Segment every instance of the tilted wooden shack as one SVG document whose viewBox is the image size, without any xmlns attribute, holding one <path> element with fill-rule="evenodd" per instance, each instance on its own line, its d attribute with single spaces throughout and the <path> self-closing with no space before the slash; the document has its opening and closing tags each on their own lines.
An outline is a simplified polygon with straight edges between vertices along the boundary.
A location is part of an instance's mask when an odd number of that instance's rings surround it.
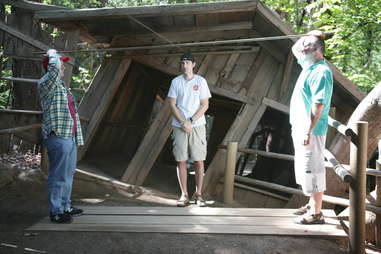
<svg viewBox="0 0 381 254">
<path fill-rule="evenodd" d="M 89 89 L 81 102 L 79 112 L 81 116 L 90 120 L 83 122 L 86 143 L 79 154 L 82 159 L 101 158 L 108 161 L 111 168 L 116 155 L 124 168 L 121 179 L 129 183 L 139 185 L 143 184 L 157 160 L 167 161 L 171 153 L 171 142 L 170 109 L 164 102 L 172 78 L 179 74 L 179 55 L 186 51 L 191 51 L 196 57 L 196 72 L 205 77 L 213 96 L 207 114 L 213 118 L 209 139 L 208 154 L 205 183 L 205 189 L 208 194 L 219 194 L 219 182 L 223 175 L 226 151 L 218 149 L 218 145 L 233 141 L 239 142 L 239 147 L 248 147 L 249 142 L 261 121 L 280 119 L 282 126 L 286 126 L 288 119 L 287 114 L 290 97 L 300 69 L 290 51 L 295 39 L 254 41 L 248 39 L 295 34 L 288 26 L 283 23 L 278 15 L 258 1 L 237 1 L 229 2 L 184 4 L 120 8 L 40 10 L 34 11 L 34 19 L 56 26 L 65 31 L 76 31 L 82 41 L 108 49 L 103 62 L 96 74 Z M 334 75 L 334 93 L 332 101 L 336 119 L 345 123 L 364 95 L 331 64 Z"/>
</svg>

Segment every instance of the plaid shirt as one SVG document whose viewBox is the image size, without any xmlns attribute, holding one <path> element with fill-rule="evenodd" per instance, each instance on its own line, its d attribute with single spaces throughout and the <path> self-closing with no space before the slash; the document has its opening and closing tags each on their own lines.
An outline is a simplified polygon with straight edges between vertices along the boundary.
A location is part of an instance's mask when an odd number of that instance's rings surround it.
<svg viewBox="0 0 381 254">
<path fill-rule="evenodd" d="M 38 81 L 38 92 L 40 97 L 40 101 L 43 113 L 43 124 L 42 126 L 43 134 L 47 135 L 53 131 L 57 137 L 68 139 L 73 137 L 73 133 L 74 121 L 70 113 L 68 102 L 67 93 L 70 93 L 65 87 L 63 82 L 60 77 L 60 66 L 61 62 L 58 55 L 56 54 L 49 57 L 48 72 Z M 75 139 L 77 145 L 83 145 L 84 142 L 79 117 L 76 108 L 76 123 L 77 123 Z"/>
</svg>

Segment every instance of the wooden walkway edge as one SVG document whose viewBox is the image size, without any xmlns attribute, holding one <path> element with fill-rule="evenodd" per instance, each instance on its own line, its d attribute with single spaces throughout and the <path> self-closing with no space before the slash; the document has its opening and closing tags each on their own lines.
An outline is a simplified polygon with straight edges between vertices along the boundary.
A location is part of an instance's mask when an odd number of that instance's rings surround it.
<svg viewBox="0 0 381 254">
<path fill-rule="evenodd" d="M 40 222 L 27 229 L 27 231 L 56 231 L 103 232 L 119 232 L 186 233 L 232 234 L 269 235 L 280 235 L 342 239 L 348 238 L 332 210 L 322 210 L 325 216 L 326 224 L 322 225 L 300 225 L 295 222 L 297 216 L 293 215 L 294 209 L 269 209 L 247 208 L 214 208 L 210 207 L 206 208 L 192 207 L 181 208 L 173 207 L 118 207 L 94 206 L 92 207 L 82 207 L 86 213 L 82 216 L 72 218 L 75 220 L 70 224 L 55 224 L 50 222 L 49 218 L 45 218 Z"/>
</svg>

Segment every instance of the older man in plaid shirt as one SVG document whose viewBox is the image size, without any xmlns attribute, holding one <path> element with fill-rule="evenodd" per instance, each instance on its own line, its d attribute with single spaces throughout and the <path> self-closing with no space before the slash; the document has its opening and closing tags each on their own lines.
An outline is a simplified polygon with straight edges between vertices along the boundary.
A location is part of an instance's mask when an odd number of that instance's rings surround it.
<svg viewBox="0 0 381 254">
<path fill-rule="evenodd" d="M 81 127 L 78 114 L 75 105 L 73 97 L 69 90 L 65 88 L 63 80 L 64 70 L 64 62 L 68 61 L 68 57 L 62 57 L 53 49 L 49 49 L 43 61 L 43 65 L 47 71 L 45 75 L 39 80 L 38 89 L 41 105 L 43 112 L 43 122 L 42 129 L 44 141 L 48 151 L 49 161 L 48 190 L 48 195 L 50 210 L 50 221 L 57 223 L 68 223 L 72 222 L 72 216 L 77 216 L 82 214 L 83 210 L 72 207 L 70 198 L 72 190 L 72 185 L 77 159 L 77 145 L 84 145 Z"/>
</svg>

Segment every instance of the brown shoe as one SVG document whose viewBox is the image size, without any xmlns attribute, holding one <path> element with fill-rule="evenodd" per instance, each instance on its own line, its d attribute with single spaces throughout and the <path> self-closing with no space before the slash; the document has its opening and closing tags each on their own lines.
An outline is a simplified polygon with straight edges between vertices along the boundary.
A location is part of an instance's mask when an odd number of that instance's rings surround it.
<svg viewBox="0 0 381 254">
<path fill-rule="evenodd" d="M 194 202 L 197 206 L 201 207 L 205 207 L 207 206 L 206 201 L 201 197 L 203 196 L 196 193 L 194 193 L 192 197 L 192 200 L 194 200 Z"/>
<path fill-rule="evenodd" d="M 325 224 L 324 216 L 323 215 L 321 211 L 320 213 L 316 214 L 312 214 L 305 216 L 299 221 L 301 225 L 302 224 L 308 225 L 319 224 Z"/>
<path fill-rule="evenodd" d="M 190 201 L 189 200 L 187 196 L 181 196 L 179 200 L 178 200 L 176 205 L 179 207 L 184 207 L 188 205 Z"/>
<path fill-rule="evenodd" d="M 296 215 L 303 215 L 307 213 L 311 208 L 312 207 L 308 204 L 306 205 L 301 207 L 296 211 L 292 214 Z"/>
</svg>

